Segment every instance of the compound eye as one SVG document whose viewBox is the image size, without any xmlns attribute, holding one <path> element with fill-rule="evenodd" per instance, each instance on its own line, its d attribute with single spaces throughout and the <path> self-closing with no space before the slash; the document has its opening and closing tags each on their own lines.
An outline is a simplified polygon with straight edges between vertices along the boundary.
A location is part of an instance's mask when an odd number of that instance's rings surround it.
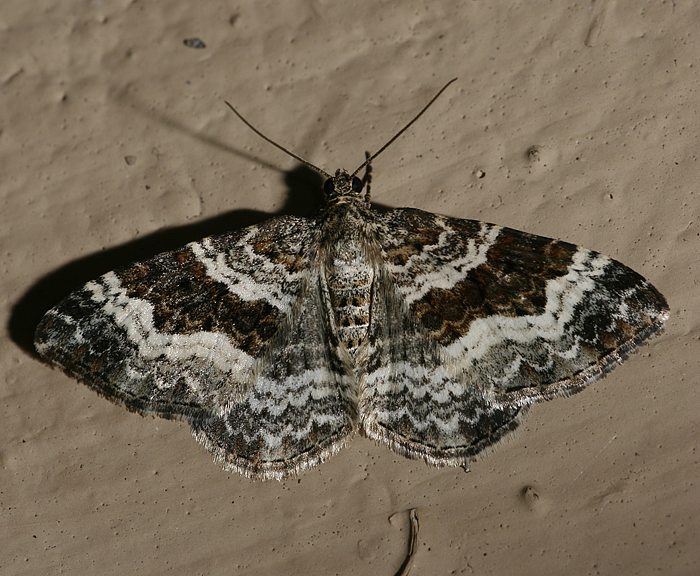
<svg viewBox="0 0 700 576">
<path fill-rule="evenodd" d="M 323 186 L 324 192 L 327 196 L 331 196 L 335 191 L 335 189 L 334 182 L 332 178 L 327 178 Z"/>
<path fill-rule="evenodd" d="M 353 191 L 357 193 L 361 192 L 363 187 L 363 184 L 361 179 L 355 176 L 352 177 L 351 186 Z"/>
</svg>

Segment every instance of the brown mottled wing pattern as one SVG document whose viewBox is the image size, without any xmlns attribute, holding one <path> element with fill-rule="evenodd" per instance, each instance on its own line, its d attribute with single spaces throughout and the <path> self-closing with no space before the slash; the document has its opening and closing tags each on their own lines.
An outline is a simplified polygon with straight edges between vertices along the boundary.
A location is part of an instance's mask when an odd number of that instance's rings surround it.
<svg viewBox="0 0 700 576">
<path fill-rule="evenodd" d="M 279 462 L 292 462 L 301 454 L 312 462 L 332 451 L 352 427 L 354 410 L 342 388 L 343 375 L 328 350 L 312 261 L 317 243 L 315 221 L 285 216 L 234 233 L 194 242 L 182 248 L 107 274 L 77 290 L 48 312 L 36 330 L 35 346 L 42 356 L 104 395 L 138 412 L 190 419 L 197 437 L 230 467 L 252 476 L 279 476 Z"/>
<path fill-rule="evenodd" d="M 225 414 L 193 422 L 193 429 L 198 440 L 207 447 L 226 468 L 240 472 L 248 476 L 279 479 L 317 464 L 341 448 L 350 434 L 356 429 L 357 409 L 354 380 L 348 367 L 340 361 L 329 344 L 334 338 L 328 332 L 317 274 L 305 288 L 301 301 L 303 305 L 294 311 L 286 333 L 274 342 L 259 365 L 245 401 L 233 403 Z"/>
<path fill-rule="evenodd" d="M 608 371 L 645 340 L 661 329 L 669 311 L 664 297 L 639 274 L 606 256 L 563 242 L 477 221 L 448 218 L 414 209 L 399 209 L 376 217 L 376 235 L 382 247 L 384 286 L 376 295 L 376 311 L 370 331 L 369 369 L 361 402 L 363 423 L 369 435 L 384 441 L 402 453 L 440 465 L 463 464 L 470 457 L 516 426 L 522 412 L 533 402 L 575 392 Z"/>
</svg>

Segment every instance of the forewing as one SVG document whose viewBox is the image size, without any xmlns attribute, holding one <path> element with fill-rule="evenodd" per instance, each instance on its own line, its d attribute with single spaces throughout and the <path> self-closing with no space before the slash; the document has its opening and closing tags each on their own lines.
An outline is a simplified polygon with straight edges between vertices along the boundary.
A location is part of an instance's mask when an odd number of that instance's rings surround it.
<svg viewBox="0 0 700 576">
<path fill-rule="evenodd" d="M 284 216 L 228 235 L 208 238 L 123 269 L 108 273 L 73 293 L 46 314 L 36 330 L 35 345 L 41 356 L 106 396 L 136 411 L 170 417 L 196 417 L 223 413 L 230 403 L 244 397 L 252 382 L 256 363 L 267 354 L 273 339 L 286 325 L 306 281 L 309 263 L 308 248 L 314 243 L 314 226 L 311 220 Z"/>
<path fill-rule="evenodd" d="M 367 383 L 367 410 L 374 434 L 412 455 L 422 457 L 437 464 L 456 464 L 515 427 L 521 410 L 533 402 L 575 392 L 619 363 L 627 354 L 660 329 L 669 313 L 665 298 L 641 276 L 613 259 L 574 245 L 476 221 L 448 218 L 416 210 L 402 209 L 377 216 L 377 237 L 381 244 L 389 291 L 378 299 L 392 320 L 384 323 L 399 329 L 372 327 L 374 341 Z"/>
</svg>

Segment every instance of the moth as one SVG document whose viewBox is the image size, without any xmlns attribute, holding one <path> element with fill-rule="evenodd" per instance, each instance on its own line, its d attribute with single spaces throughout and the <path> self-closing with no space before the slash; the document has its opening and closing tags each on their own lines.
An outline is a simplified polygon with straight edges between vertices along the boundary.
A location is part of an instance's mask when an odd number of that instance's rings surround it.
<svg viewBox="0 0 700 576">
<path fill-rule="evenodd" d="M 36 331 L 35 346 L 41 356 L 106 397 L 136 412 L 189 421 L 194 435 L 224 467 L 254 478 L 283 478 L 320 463 L 359 432 L 405 456 L 437 466 L 465 466 L 478 453 L 517 427 L 532 403 L 578 392 L 616 366 L 643 342 L 661 330 L 669 312 L 666 300 L 646 279 L 617 261 L 576 245 L 478 221 L 443 216 L 408 207 L 379 212 L 370 203 L 371 161 L 421 116 L 453 79 L 395 136 L 354 171 L 337 170 L 332 176 L 266 137 L 229 105 L 242 121 L 264 139 L 324 176 L 325 204 L 316 218 L 283 216 L 221 236 L 210 237 L 107 274 L 83 286 L 45 314 Z"/>
</svg>

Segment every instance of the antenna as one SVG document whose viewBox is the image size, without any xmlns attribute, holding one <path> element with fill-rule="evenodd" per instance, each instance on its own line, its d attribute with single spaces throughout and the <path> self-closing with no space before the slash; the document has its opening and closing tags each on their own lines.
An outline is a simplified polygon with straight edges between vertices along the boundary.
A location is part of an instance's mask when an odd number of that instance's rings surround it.
<svg viewBox="0 0 700 576">
<path fill-rule="evenodd" d="M 387 148 L 412 125 L 416 122 L 437 99 L 451 84 L 458 79 L 455 77 L 446 83 L 420 111 L 415 117 L 398 132 L 375 153 L 367 158 L 351 175 L 352 176 L 356 175 L 360 170 L 369 164 L 374 159 L 378 156 Z"/>
<path fill-rule="evenodd" d="M 367 155 L 366 159 L 350 176 L 354 176 L 387 148 L 421 117 L 426 111 L 437 99 L 457 78 L 453 78 L 445 84 L 419 112 L 400 130 L 373 155 Z M 243 123 L 255 133 L 266 141 L 279 149 L 322 176 L 327 179 L 332 177 L 320 168 L 289 150 L 265 135 L 242 116 L 234 106 L 227 101 L 225 103 Z"/>
<path fill-rule="evenodd" d="M 284 147 L 262 133 L 249 122 L 227 101 L 225 101 L 226 105 L 237 115 L 239 119 L 255 133 L 266 141 L 273 145 L 298 161 L 327 179 L 332 177 L 323 170 Z"/>
</svg>

